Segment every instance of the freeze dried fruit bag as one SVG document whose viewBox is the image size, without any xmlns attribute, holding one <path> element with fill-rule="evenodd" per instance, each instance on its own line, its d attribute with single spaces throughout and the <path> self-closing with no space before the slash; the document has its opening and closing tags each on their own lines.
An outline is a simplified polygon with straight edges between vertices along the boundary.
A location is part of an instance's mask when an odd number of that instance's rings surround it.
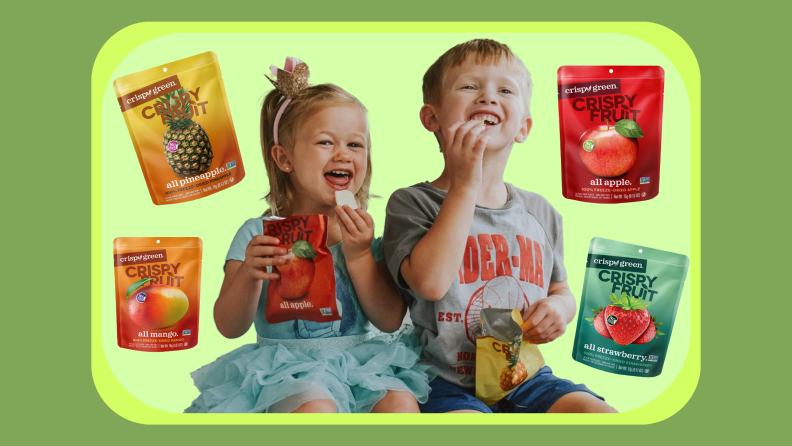
<svg viewBox="0 0 792 446">
<path fill-rule="evenodd" d="M 651 377 L 658 376 L 662 370 L 689 264 L 687 256 L 626 243 L 599 238 L 593 238 L 590 245 L 573 350 L 573 359 L 597 369 L 623 375 Z"/>
<path fill-rule="evenodd" d="M 664 70 L 658 66 L 564 66 L 558 69 L 558 96 L 560 127 L 562 178 L 562 191 L 565 198 L 592 203 L 621 203 L 650 200 L 659 194 L 660 157 L 664 82 Z"/>
<path fill-rule="evenodd" d="M 118 101 L 132 140 L 152 201 L 157 205 L 179 203 L 198 199 L 238 184 L 245 175 L 217 58 L 212 51 L 115 79 L 114 86 Z"/>
<path fill-rule="evenodd" d="M 523 333 L 521 327 L 522 319 L 519 309 L 486 308 L 481 310 L 481 335 L 477 337 L 475 388 L 475 396 L 487 405 L 495 404 L 510 393 L 521 384 L 531 378 L 544 364 L 544 360 L 537 346 L 522 340 Z"/>
<path fill-rule="evenodd" d="M 265 310 L 265 319 L 271 324 L 298 319 L 317 322 L 337 321 L 342 319 L 336 298 L 336 280 L 332 253 L 327 246 L 327 229 L 328 219 L 327 215 L 312 214 L 308 215 L 297 215 L 286 218 L 272 217 L 264 217 L 263 228 L 264 235 L 279 238 L 280 246 L 288 249 L 286 264 L 273 267 L 279 274 L 280 278 L 268 282 Z"/>
<path fill-rule="evenodd" d="M 119 346 L 130 350 L 159 352 L 190 349 L 198 343 L 199 304 L 202 254 L 202 240 L 196 237 L 119 237 L 114 240 L 114 259 L 116 290 L 117 341 Z"/>
</svg>

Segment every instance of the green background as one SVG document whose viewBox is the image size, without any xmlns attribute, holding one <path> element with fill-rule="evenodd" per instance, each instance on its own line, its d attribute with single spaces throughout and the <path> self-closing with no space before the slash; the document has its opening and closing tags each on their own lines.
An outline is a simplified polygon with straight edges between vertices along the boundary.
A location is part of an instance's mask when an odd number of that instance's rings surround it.
<svg viewBox="0 0 792 446">
<path fill-rule="evenodd" d="M 757 1 L 747 9 L 705 8 L 691 11 L 691 2 L 668 2 L 620 8 L 575 1 L 565 2 L 559 14 L 556 6 L 456 1 L 452 7 L 415 2 L 387 5 L 374 13 L 361 2 L 349 6 L 313 7 L 307 2 L 277 6 L 192 1 L 188 5 L 139 2 L 111 12 L 100 2 L 29 9 L 14 5 L 7 12 L 10 22 L 3 29 L 6 53 L 3 118 L 9 143 L 4 147 L 9 166 L 4 191 L 6 234 L 1 262 L 7 286 L 4 296 L 5 384 L 5 437 L 26 443 L 73 438 L 84 441 L 126 444 L 145 442 L 218 442 L 321 441 L 325 443 L 404 444 L 404 437 L 415 443 L 517 441 L 610 443 L 628 438 L 646 445 L 696 439 L 750 441 L 783 430 L 784 405 L 778 389 L 787 388 L 782 328 L 771 322 L 741 316 L 757 302 L 773 302 L 773 314 L 784 314 L 790 305 L 778 299 L 787 259 L 785 170 L 790 158 L 778 130 L 785 104 L 779 102 L 773 88 L 758 88 L 778 80 L 789 64 L 774 48 L 782 39 L 782 14 Z M 91 381 L 89 339 L 90 233 L 89 80 L 95 55 L 112 34 L 133 23 L 155 20 L 210 20 L 416 20 L 651 21 L 670 28 L 686 40 L 700 61 L 703 89 L 703 361 L 700 384 L 690 402 L 674 417 L 651 426 L 599 427 L 443 427 L 203 427 L 141 426 L 125 420 L 104 406 Z M 619 51 L 619 47 L 591 49 L 595 51 Z"/>
<path fill-rule="evenodd" d="M 287 55 L 296 55 L 309 64 L 312 83 L 334 82 L 357 96 L 368 107 L 372 144 L 372 192 L 386 198 L 371 200 L 369 210 L 375 222 L 375 235 L 383 233 L 386 200 L 396 189 L 438 177 L 444 166 L 434 136 L 423 128 L 417 116 L 422 103 L 420 80 L 426 70 L 444 51 L 458 43 L 482 36 L 507 43 L 531 70 L 534 89 L 531 105 L 533 126 L 526 144 L 515 144 L 505 172 L 505 180 L 546 197 L 564 217 L 564 243 L 568 282 L 579 302 L 589 242 L 595 235 L 691 256 L 690 106 L 685 84 L 671 61 L 655 47 L 637 38 L 621 34 L 502 34 L 480 32 L 465 34 L 251 34 L 171 34 L 150 39 L 125 56 L 105 83 L 101 114 L 101 291 L 93 298 L 101 300 L 103 349 L 114 376 L 134 397 L 155 408 L 180 413 L 199 394 L 188 374 L 242 344 L 255 342 L 255 329 L 235 340 L 226 339 L 213 327 L 213 309 L 223 278 L 222 265 L 233 235 L 246 219 L 262 215 L 267 204 L 259 199 L 269 190 L 259 142 L 261 103 L 272 86 L 263 76 L 271 63 L 280 66 Z M 226 191 L 187 203 L 155 207 L 151 202 L 112 84 L 116 78 L 196 54 L 211 49 L 218 57 L 246 171 L 245 180 Z M 561 65 L 595 65 L 660 65 L 666 70 L 660 195 L 653 200 L 619 206 L 584 203 L 562 198 L 556 72 Z M 203 241 L 199 347 L 160 355 L 117 348 L 114 270 L 111 260 L 113 239 L 120 236 L 146 236 L 155 237 L 200 236 Z M 647 405 L 670 386 L 684 364 L 690 340 L 690 287 L 685 287 L 663 374 L 650 380 L 602 373 L 572 359 L 575 320 L 570 324 L 566 335 L 541 349 L 547 363 L 561 377 L 586 384 L 621 412 Z M 604 55 L 590 52 L 590 48 L 617 47 L 624 51 Z M 626 382 L 635 388 L 629 392 L 622 391 Z M 155 381 L 147 371 L 158 369 Z M 397 54 L 410 47 L 410 56 Z M 148 35 L 139 27 L 136 36 Z M 363 64 L 354 56 L 365 55 Z"/>
</svg>

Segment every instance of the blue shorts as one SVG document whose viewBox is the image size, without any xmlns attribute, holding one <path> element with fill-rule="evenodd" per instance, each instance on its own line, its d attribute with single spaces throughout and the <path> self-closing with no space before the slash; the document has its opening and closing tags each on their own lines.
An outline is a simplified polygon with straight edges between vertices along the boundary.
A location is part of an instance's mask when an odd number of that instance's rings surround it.
<svg viewBox="0 0 792 446">
<path fill-rule="evenodd" d="M 602 397 L 589 390 L 586 386 L 556 377 L 548 366 L 544 366 L 530 379 L 522 384 L 507 396 L 494 405 L 488 406 L 475 397 L 475 391 L 471 389 L 466 389 L 439 378 L 435 378 L 430 384 L 431 389 L 428 402 L 419 405 L 422 413 L 444 413 L 456 410 L 474 410 L 485 413 L 546 413 L 555 402 L 565 395 L 574 392 L 586 392 L 604 401 Z"/>
</svg>

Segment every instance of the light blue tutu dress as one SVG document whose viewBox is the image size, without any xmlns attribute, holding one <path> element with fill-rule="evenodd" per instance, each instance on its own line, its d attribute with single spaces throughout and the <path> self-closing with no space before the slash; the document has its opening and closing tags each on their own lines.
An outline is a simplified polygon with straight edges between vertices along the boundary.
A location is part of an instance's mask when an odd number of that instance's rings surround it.
<svg viewBox="0 0 792 446">
<path fill-rule="evenodd" d="M 351 281 L 339 243 L 330 247 L 334 258 L 337 300 L 343 320 L 323 323 L 299 320 L 269 325 L 264 317 L 267 283 L 263 287 L 254 323 L 259 341 L 234 350 L 191 374 L 200 395 L 185 412 L 192 413 L 291 413 L 304 403 L 318 399 L 334 400 L 338 413 L 367 413 L 390 390 L 411 392 L 419 403 L 427 402 L 430 388 L 428 382 L 436 375 L 431 368 L 418 364 L 421 347 L 412 326 L 405 326 L 394 334 L 380 333 L 367 319 L 361 308 Z M 237 233 L 225 260 L 244 260 L 245 250 L 252 237 L 263 233 L 263 223 L 261 217 L 247 220 Z M 372 243 L 372 252 L 377 262 L 382 260 L 381 241 L 378 237 Z"/>
</svg>

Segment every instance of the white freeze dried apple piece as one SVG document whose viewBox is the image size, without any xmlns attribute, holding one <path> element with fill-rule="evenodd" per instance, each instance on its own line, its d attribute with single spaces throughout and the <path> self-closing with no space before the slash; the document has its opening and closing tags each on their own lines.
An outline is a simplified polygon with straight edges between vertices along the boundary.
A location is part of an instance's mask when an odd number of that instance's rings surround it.
<svg viewBox="0 0 792 446">
<path fill-rule="evenodd" d="M 357 205 L 354 196 L 350 191 L 347 190 L 335 191 L 336 202 L 338 206 L 342 206 L 347 205 L 353 209 L 357 209 Z"/>
</svg>

